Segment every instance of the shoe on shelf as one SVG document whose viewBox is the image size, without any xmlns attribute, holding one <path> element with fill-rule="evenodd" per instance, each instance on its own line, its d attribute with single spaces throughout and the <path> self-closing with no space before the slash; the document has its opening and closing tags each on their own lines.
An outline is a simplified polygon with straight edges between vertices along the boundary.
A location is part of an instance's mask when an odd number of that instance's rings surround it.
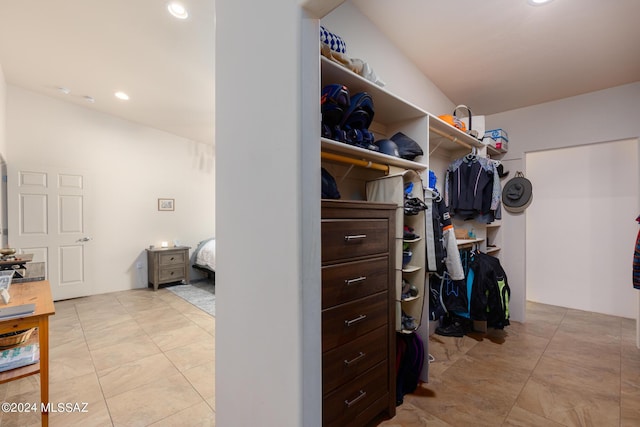
<svg viewBox="0 0 640 427">
<path fill-rule="evenodd" d="M 404 330 L 408 330 L 413 331 L 417 330 L 418 326 L 414 318 L 413 317 L 408 315 L 403 311 L 401 316 L 402 322 L 402 327 Z"/>
<path fill-rule="evenodd" d="M 413 285 L 404 279 L 402 281 L 402 286 L 401 299 L 404 300 L 408 298 L 414 297 L 418 296 L 418 289 Z"/>
<path fill-rule="evenodd" d="M 416 240 L 420 238 L 419 234 L 414 233 L 414 229 L 410 227 L 405 225 L 404 228 L 403 235 L 403 239 L 408 240 Z"/>
<path fill-rule="evenodd" d="M 403 268 L 407 266 L 411 260 L 412 258 L 413 253 L 409 250 L 404 250 L 403 253 L 402 266 Z"/>
</svg>

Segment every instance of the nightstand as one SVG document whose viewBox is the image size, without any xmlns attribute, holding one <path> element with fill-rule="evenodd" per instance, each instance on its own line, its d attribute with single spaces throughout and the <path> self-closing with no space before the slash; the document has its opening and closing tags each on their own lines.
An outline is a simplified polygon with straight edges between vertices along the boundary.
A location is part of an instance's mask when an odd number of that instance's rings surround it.
<svg viewBox="0 0 640 427">
<path fill-rule="evenodd" d="M 189 283 L 189 251 L 190 247 L 180 246 L 179 247 L 147 249 L 148 261 L 148 282 L 153 285 L 155 292 L 159 285 L 168 283 L 179 282 Z"/>
</svg>

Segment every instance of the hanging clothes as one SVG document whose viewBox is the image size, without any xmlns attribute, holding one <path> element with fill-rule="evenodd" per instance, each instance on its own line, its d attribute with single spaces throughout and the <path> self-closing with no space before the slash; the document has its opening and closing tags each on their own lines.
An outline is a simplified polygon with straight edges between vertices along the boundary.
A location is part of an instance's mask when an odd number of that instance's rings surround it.
<svg viewBox="0 0 640 427">
<path fill-rule="evenodd" d="M 427 270 L 431 272 L 438 272 L 441 276 L 446 269 L 452 279 L 459 280 L 464 279 L 464 273 L 462 267 L 449 211 L 443 199 L 437 189 L 425 188 L 425 203 L 428 207 L 425 211 L 426 227 L 426 236 Z"/>
<path fill-rule="evenodd" d="M 456 315 L 473 320 L 486 321 L 488 326 L 497 329 L 502 329 L 509 324 L 509 311 L 510 289 L 506 274 L 498 259 L 481 252 L 473 251 L 469 253 L 471 259 L 467 276 L 468 311 L 453 311 Z"/>
<path fill-rule="evenodd" d="M 640 290 L 640 229 L 637 236 L 636 242 L 633 261 L 633 288 Z M 640 216 L 636 217 L 636 221 L 640 223 Z"/>
<path fill-rule="evenodd" d="M 483 223 L 490 223 L 500 218 L 500 211 L 501 189 L 500 179 L 495 163 L 489 159 L 471 154 L 455 160 L 448 166 L 445 178 L 445 201 L 452 215 L 465 220 L 474 219 Z"/>
</svg>

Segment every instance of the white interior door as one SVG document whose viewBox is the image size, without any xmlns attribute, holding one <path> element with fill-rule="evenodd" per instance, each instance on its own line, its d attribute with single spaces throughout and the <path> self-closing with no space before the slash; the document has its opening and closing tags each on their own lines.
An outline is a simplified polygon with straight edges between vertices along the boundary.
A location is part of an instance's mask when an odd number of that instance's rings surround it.
<svg viewBox="0 0 640 427">
<path fill-rule="evenodd" d="M 92 245 L 88 222 L 87 171 L 65 171 L 40 167 L 36 168 L 17 165 L 8 165 L 8 239 L 11 246 L 17 248 L 19 253 L 33 253 L 33 262 L 45 262 L 45 274 L 50 283 L 54 300 L 60 300 L 93 294 L 89 268 L 92 250 Z"/>
</svg>

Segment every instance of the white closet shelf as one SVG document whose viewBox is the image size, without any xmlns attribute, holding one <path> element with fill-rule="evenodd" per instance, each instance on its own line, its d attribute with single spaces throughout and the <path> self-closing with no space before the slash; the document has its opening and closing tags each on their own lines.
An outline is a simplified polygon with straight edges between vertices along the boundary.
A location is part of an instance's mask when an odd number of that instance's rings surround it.
<svg viewBox="0 0 640 427">
<path fill-rule="evenodd" d="M 457 239 L 456 242 L 457 242 L 457 246 L 460 247 L 470 246 L 483 241 L 483 239 Z"/>
<path fill-rule="evenodd" d="M 344 155 L 359 160 L 369 161 L 397 167 L 405 169 L 418 170 L 418 171 L 427 169 L 427 165 L 420 163 L 404 159 L 365 149 L 329 139 L 325 138 L 321 138 L 321 150 L 325 152 L 336 153 Z"/>
<path fill-rule="evenodd" d="M 357 74 L 321 55 L 322 79 L 322 87 L 331 84 L 342 84 L 348 88 L 351 95 L 360 92 L 368 92 L 374 100 L 374 121 L 384 125 L 425 117 L 429 117 L 429 128 L 432 134 L 429 145 L 432 152 L 439 147 L 450 150 L 462 147 L 470 149 L 473 147 L 478 148 L 486 147 L 482 142 L 445 122 L 435 115 L 427 112 L 415 105 L 401 98 Z"/>
<path fill-rule="evenodd" d="M 329 84 L 341 84 L 347 87 L 351 96 L 361 92 L 366 92 L 370 94 L 374 102 L 374 120 L 379 123 L 387 125 L 388 124 L 415 118 L 425 117 L 427 113 L 421 109 L 381 87 L 346 68 L 330 60 L 321 55 L 321 64 L 322 70 L 321 75 L 323 87 Z"/>
<path fill-rule="evenodd" d="M 430 136 L 430 152 L 432 153 L 439 148 L 449 149 L 447 150 L 458 149 L 461 147 L 469 149 L 476 148 L 483 148 L 487 146 L 477 139 L 450 125 L 438 117 L 432 114 L 429 114 L 429 129 L 435 136 Z"/>
<path fill-rule="evenodd" d="M 406 265 L 406 266 L 402 268 L 402 272 L 405 273 L 409 273 L 416 272 L 422 269 L 422 267 L 420 266 L 410 265 Z"/>
<path fill-rule="evenodd" d="M 412 239 L 403 239 L 403 242 L 406 243 L 413 243 L 418 242 L 423 239 L 421 238 L 423 237 L 418 237 L 420 238 Z"/>
</svg>

